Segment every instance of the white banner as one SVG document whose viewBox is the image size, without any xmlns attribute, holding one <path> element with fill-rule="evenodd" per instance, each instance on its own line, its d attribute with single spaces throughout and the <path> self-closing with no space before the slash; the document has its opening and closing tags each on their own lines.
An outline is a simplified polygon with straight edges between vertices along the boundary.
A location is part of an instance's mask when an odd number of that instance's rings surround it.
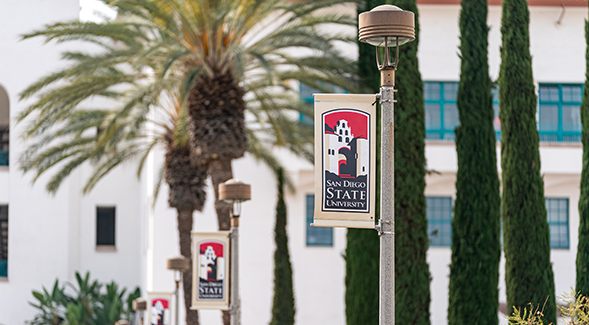
<svg viewBox="0 0 589 325">
<path fill-rule="evenodd" d="M 376 95 L 340 94 L 315 94 L 315 197 L 314 226 L 365 228 L 375 228 L 375 206 L 376 142 L 376 110 L 372 103 L 376 100 Z"/>
<path fill-rule="evenodd" d="M 229 306 L 229 267 L 230 255 L 229 232 L 225 231 L 202 233 L 192 232 L 193 257 L 192 255 L 193 267 L 192 302 L 191 309 L 213 309 L 228 310 Z"/>
</svg>

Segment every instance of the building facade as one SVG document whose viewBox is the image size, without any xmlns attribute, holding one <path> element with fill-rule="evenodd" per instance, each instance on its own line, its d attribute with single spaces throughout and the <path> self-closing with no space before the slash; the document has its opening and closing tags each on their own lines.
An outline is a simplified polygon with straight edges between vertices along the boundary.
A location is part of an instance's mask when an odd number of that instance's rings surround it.
<svg viewBox="0 0 589 325">
<path fill-rule="evenodd" d="M 33 299 L 31 291 L 51 286 L 55 280 L 73 281 L 75 272 L 91 271 L 91 276 L 104 282 L 113 280 L 128 288 L 139 286 L 143 292 L 172 292 L 174 287 L 173 273 L 166 269 L 166 260 L 179 254 L 175 211 L 167 206 L 167 189 L 163 189 L 152 209 L 155 173 L 163 158 L 163 152 L 154 153 L 140 180 L 135 177 L 135 166 L 121 166 L 101 181 L 91 193 L 82 196 L 82 188 L 91 171 L 85 167 L 76 171 L 52 197 L 43 189 L 49 177 L 44 175 L 32 186 L 32 176 L 18 170 L 18 158 L 27 147 L 19 135 L 27 123 L 15 125 L 13 120 L 28 104 L 18 99 L 18 94 L 34 81 L 62 65 L 59 54 L 65 47 L 52 43 L 44 45 L 37 39 L 19 41 L 19 36 L 52 22 L 77 18 L 80 10 L 78 0 L 28 0 L 3 2 L 0 6 L 0 87 L 0 307 L 0 325 L 19 325 L 33 318 L 34 310 L 27 302 Z M 578 206 L 582 151 L 580 140 L 580 105 L 585 72 L 584 20 L 588 17 L 586 1 L 530 0 L 530 33 L 533 70 L 538 93 L 538 130 L 541 138 L 540 152 L 550 230 L 556 294 L 566 293 L 574 286 L 577 231 L 579 224 Z M 457 164 L 453 130 L 459 123 L 456 105 L 456 95 L 460 69 L 458 20 L 460 9 L 459 0 L 421 0 L 419 8 L 420 29 L 419 62 L 424 85 L 427 136 L 426 147 L 427 168 L 435 172 L 428 175 L 426 189 L 429 242 L 428 260 L 431 274 L 431 324 L 446 324 L 452 210 L 455 191 Z M 346 229 L 311 228 L 314 199 L 314 174 L 312 165 L 282 152 L 281 156 L 297 191 L 287 193 L 289 245 L 293 267 L 297 324 L 345 324 L 344 292 Z M 268 168 L 247 157 L 234 162 L 234 175 L 252 186 L 252 201 L 243 204 L 240 231 L 240 278 L 243 324 L 262 324 L 270 322 L 273 282 L 274 217 L 276 197 L 275 180 Z M 501 7 L 497 0 L 489 0 L 489 63 L 493 80 L 498 77 Z M 209 199 L 203 212 L 194 214 L 194 231 L 213 231 L 217 229 L 213 202 Z M 219 311 L 201 311 L 201 325 L 222 324 Z M 334 140 L 334 168 L 339 168 L 339 145 Z M 500 302 L 506 301 L 501 263 Z M 497 136 L 500 140 L 500 120 L 495 121 Z M 214 197 L 209 185 L 208 198 Z"/>
</svg>

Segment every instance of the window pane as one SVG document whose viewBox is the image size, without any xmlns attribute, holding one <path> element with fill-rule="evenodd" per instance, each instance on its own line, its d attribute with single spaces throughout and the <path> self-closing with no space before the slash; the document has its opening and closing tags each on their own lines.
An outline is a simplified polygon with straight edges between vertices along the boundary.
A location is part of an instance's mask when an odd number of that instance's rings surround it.
<svg viewBox="0 0 589 325">
<path fill-rule="evenodd" d="M 540 105 L 540 131 L 558 131 L 558 106 L 554 105 Z"/>
<path fill-rule="evenodd" d="M 551 86 L 541 85 L 540 88 L 540 101 L 544 101 L 544 102 L 548 101 L 553 102 L 557 102 L 559 101 L 559 97 L 558 86 Z"/>
<path fill-rule="evenodd" d="M 313 223 L 314 207 L 315 198 L 314 195 L 306 195 L 306 242 L 308 246 L 333 246 L 333 228 L 329 227 L 314 227 L 310 225 Z"/>
<path fill-rule="evenodd" d="M 550 232 L 550 240 L 551 248 L 569 248 L 569 224 L 568 220 L 569 216 L 569 199 L 553 198 L 546 198 L 546 204 L 547 216 Z"/>
<path fill-rule="evenodd" d="M 8 257 L 8 205 L 0 205 L 0 277 L 7 277 Z"/>
<path fill-rule="evenodd" d="M 562 105 L 563 114 L 563 131 L 574 131 L 581 132 L 582 129 L 580 113 L 580 107 L 576 105 Z"/>
<path fill-rule="evenodd" d="M 426 103 L 425 106 L 425 116 L 426 130 L 439 130 L 441 127 L 441 117 L 440 104 Z"/>
<path fill-rule="evenodd" d="M 563 102 L 581 102 L 582 98 L 582 90 L 581 86 L 577 85 L 563 85 L 562 88 L 562 98 Z"/>
<path fill-rule="evenodd" d="M 97 220 L 96 245 L 104 245 L 115 246 L 115 207 L 97 207 Z"/>
<path fill-rule="evenodd" d="M 497 132 L 501 131 L 501 125 L 499 117 L 499 104 L 497 103 L 493 105 L 494 115 L 493 123 L 494 129 Z"/>
<path fill-rule="evenodd" d="M 434 82 L 425 82 L 424 85 L 424 94 L 425 100 L 434 100 L 436 101 L 442 99 L 440 98 L 441 88 L 440 83 Z"/>
<path fill-rule="evenodd" d="M 456 101 L 457 97 L 458 87 L 458 83 L 454 82 L 445 82 L 444 85 L 444 99 L 447 101 Z"/>
<path fill-rule="evenodd" d="M 452 233 L 451 227 L 452 217 L 452 199 L 449 197 L 426 197 L 426 214 L 428 222 L 428 234 L 431 246 L 450 246 Z"/>
<path fill-rule="evenodd" d="M 459 117 L 458 113 L 457 106 L 456 104 L 445 104 L 444 107 L 444 129 L 453 131 L 459 124 Z"/>
</svg>

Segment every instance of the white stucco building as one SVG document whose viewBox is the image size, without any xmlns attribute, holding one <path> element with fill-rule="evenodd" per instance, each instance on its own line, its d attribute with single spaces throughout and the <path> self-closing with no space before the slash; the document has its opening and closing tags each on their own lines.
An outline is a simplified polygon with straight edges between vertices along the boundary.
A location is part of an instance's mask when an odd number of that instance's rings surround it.
<svg viewBox="0 0 589 325">
<path fill-rule="evenodd" d="M 77 169 L 53 197 L 44 191 L 47 175 L 31 186 L 32 174 L 23 175 L 18 168 L 18 157 L 27 147 L 18 136 L 25 124 L 14 125 L 14 119 L 28 104 L 18 100 L 18 94 L 38 78 L 60 67 L 59 53 L 64 47 L 51 43 L 44 46 L 39 39 L 19 41 L 19 36 L 45 24 L 62 20 L 77 19 L 80 10 L 78 0 L 23 0 L 0 2 L 0 153 L 0 325 L 20 325 L 33 318 L 34 310 L 27 302 L 32 300 L 31 290 L 52 285 L 55 279 L 72 281 L 75 271 L 90 271 L 93 278 L 106 282 L 113 280 L 126 287 L 140 286 L 145 296 L 148 291 L 172 292 L 174 287 L 173 272 L 166 270 L 166 259 L 179 254 L 175 211 L 167 207 L 167 189 L 163 190 L 154 209 L 150 203 L 156 168 L 164 156 L 154 154 L 141 180 L 135 177 L 135 165 L 126 165 L 116 169 L 88 195 L 80 194 L 90 169 Z M 530 34 L 534 76 L 539 95 L 538 120 L 541 139 L 540 149 L 551 232 L 551 253 L 557 294 L 567 293 L 574 284 L 578 224 L 578 205 L 582 150 L 580 142 L 580 104 L 585 71 L 584 21 L 588 15 L 587 2 L 575 0 L 530 0 Z M 455 98 L 460 67 L 458 18 L 460 9 L 459 0 L 420 0 L 420 24 L 419 65 L 425 85 L 427 143 L 426 148 L 427 168 L 438 172 L 428 176 L 426 191 L 431 244 L 428 254 L 431 276 L 431 324 L 445 324 L 450 256 L 450 224 L 455 187 L 457 164 L 453 130 L 458 120 Z M 297 190 L 287 196 L 289 245 L 293 266 L 297 323 L 304 325 L 345 324 L 344 290 L 346 229 L 310 228 L 313 207 L 314 175 L 312 165 L 284 154 L 284 162 Z M 240 277 L 243 325 L 267 324 L 270 320 L 273 283 L 274 218 L 276 197 L 275 180 L 267 168 L 247 157 L 234 162 L 234 175 L 252 186 L 252 201 L 244 203 L 240 227 Z M 489 60 L 491 77 L 496 80 L 499 70 L 500 22 L 501 8 L 497 0 L 489 0 Z M 195 213 L 194 229 L 198 231 L 216 231 L 216 221 L 213 204 L 210 199 L 203 213 Z M 221 324 L 219 311 L 203 311 L 200 324 L 209 325 Z M 505 302 L 504 282 L 500 281 L 500 301 Z"/>
</svg>

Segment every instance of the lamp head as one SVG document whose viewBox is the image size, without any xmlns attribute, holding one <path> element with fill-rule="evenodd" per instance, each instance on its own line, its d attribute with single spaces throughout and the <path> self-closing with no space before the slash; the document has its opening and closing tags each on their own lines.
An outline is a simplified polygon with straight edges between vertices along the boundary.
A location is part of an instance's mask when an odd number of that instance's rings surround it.
<svg viewBox="0 0 589 325">
<path fill-rule="evenodd" d="M 132 305 L 133 310 L 138 311 L 145 311 L 147 308 L 147 301 L 144 299 L 140 297 L 133 300 Z"/>
<path fill-rule="evenodd" d="M 242 182 L 236 179 L 231 179 L 219 185 L 219 200 L 222 200 L 228 203 L 240 203 L 251 199 L 251 185 Z"/>
<path fill-rule="evenodd" d="M 382 5 L 374 8 L 368 12 L 364 12 L 359 15 L 359 40 L 377 47 L 392 47 L 399 46 L 412 41 L 415 39 L 415 29 L 414 16 L 413 12 L 403 10 L 397 6 L 389 5 Z"/>
<path fill-rule="evenodd" d="M 176 256 L 178 257 L 174 257 L 167 260 L 167 269 L 177 271 L 184 271 L 188 269 L 189 269 L 190 265 L 189 264 L 189 260 L 183 256 Z"/>
</svg>

